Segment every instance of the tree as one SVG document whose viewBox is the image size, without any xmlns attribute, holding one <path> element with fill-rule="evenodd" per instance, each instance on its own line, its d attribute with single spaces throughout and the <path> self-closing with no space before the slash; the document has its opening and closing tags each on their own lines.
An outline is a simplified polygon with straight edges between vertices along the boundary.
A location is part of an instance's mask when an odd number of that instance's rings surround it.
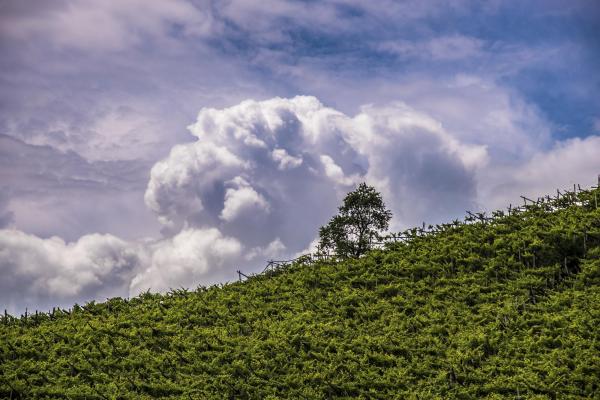
<svg viewBox="0 0 600 400">
<path fill-rule="evenodd" d="M 385 206 L 381 194 L 373 187 L 369 186 L 365 183 L 361 183 L 356 190 L 347 194 L 343 201 L 343 205 L 339 207 L 339 214 L 333 217 L 328 224 L 320 228 L 319 233 L 320 237 L 319 250 L 326 252 L 333 251 L 340 257 L 358 257 L 370 250 L 374 241 L 380 239 L 380 232 L 387 230 L 392 214 Z"/>
</svg>

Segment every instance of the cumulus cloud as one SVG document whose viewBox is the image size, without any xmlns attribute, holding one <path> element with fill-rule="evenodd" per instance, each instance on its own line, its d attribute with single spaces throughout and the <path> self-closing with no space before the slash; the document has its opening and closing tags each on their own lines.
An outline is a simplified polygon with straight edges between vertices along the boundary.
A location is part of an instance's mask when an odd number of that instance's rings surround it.
<svg viewBox="0 0 600 400">
<path fill-rule="evenodd" d="M 151 171 L 151 178 L 145 194 L 146 205 L 158 214 L 161 222 L 171 226 L 201 212 L 205 208 L 200 194 L 211 187 L 221 184 L 226 180 L 232 179 L 235 172 L 244 167 L 245 163 L 226 147 L 207 142 L 197 142 L 195 146 L 185 145 L 177 145 L 171 150 L 169 158 L 155 164 Z M 182 197 L 180 193 L 186 193 L 190 195 Z"/>
<path fill-rule="evenodd" d="M 83 236 L 75 242 L 68 243 L 56 236 L 44 239 L 15 230 L 0 230 L 0 268 L 3 278 L 0 282 L 0 301 L 10 309 L 20 310 L 24 306 L 28 305 L 46 306 L 64 304 L 85 299 L 101 299 L 126 293 L 135 268 L 140 264 L 139 253 L 126 242 L 111 235 L 92 234 Z"/>
<path fill-rule="evenodd" d="M 146 290 L 166 291 L 172 288 L 188 287 L 228 280 L 234 275 L 230 269 L 235 263 L 251 260 L 255 257 L 274 254 L 281 250 L 281 244 L 276 240 L 264 249 L 254 249 L 250 257 L 242 258 L 242 246 L 236 239 L 222 235 L 216 228 L 197 229 L 187 228 L 172 237 L 155 240 L 135 241 L 125 241 L 112 235 L 93 234 L 85 235 L 73 242 L 67 242 L 56 236 L 45 239 L 13 229 L 0 229 L 0 272 L 4 277 L 0 283 L 0 301 L 9 311 L 22 312 L 26 306 L 34 306 L 42 309 L 54 306 L 69 306 L 73 303 L 104 299 L 108 297 L 136 295 Z"/>
<path fill-rule="evenodd" d="M 219 217 L 228 223 L 242 214 L 249 212 L 269 212 L 270 206 L 263 196 L 258 193 L 241 177 L 236 177 L 228 183 L 233 186 L 226 189 L 223 209 Z"/>
<path fill-rule="evenodd" d="M 295 168 L 301 165 L 303 161 L 302 157 L 295 157 L 287 153 L 286 149 L 274 149 L 271 154 L 273 159 L 278 162 L 278 168 L 281 170 L 292 168 Z"/>
<path fill-rule="evenodd" d="M 579 184 L 584 188 L 596 184 L 596 179 L 600 174 L 600 136 L 595 135 L 584 138 L 575 138 L 556 143 L 554 147 L 546 151 L 542 150 L 538 151 L 527 162 L 501 166 L 497 165 L 487 171 L 484 179 L 480 183 L 480 205 L 489 209 L 505 208 L 509 203 L 520 204 L 522 195 L 532 198 L 542 195 L 555 193 L 556 189 L 572 189 L 574 184 Z"/>
<path fill-rule="evenodd" d="M 291 99 L 276 98 L 264 101 L 245 101 L 228 109 L 201 109 L 196 123 L 190 126 L 190 132 L 199 139 L 195 142 L 176 146 L 170 155 L 153 168 L 146 195 L 146 203 L 167 224 L 177 223 L 200 227 L 208 225 L 234 236 L 249 248 L 264 247 L 277 237 L 291 253 L 305 248 L 314 237 L 319 226 L 333 214 L 342 196 L 361 180 L 366 180 L 382 191 L 397 217 L 395 227 L 419 223 L 425 217 L 437 219 L 471 205 L 475 194 L 474 170 L 487 163 L 486 147 L 461 142 L 446 132 L 440 123 L 402 103 L 393 103 L 385 107 L 365 106 L 353 117 L 321 104 L 315 97 L 299 96 Z M 209 147 L 212 154 L 222 154 L 228 157 L 209 157 L 205 151 Z M 443 192 L 443 197 L 430 196 L 435 190 Z"/>
<path fill-rule="evenodd" d="M 232 273 L 229 269 L 233 262 L 240 260 L 242 246 L 236 239 L 224 236 L 216 228 L 198 229 L 187 228 L 171 238 L 148 245 L 146 251 L 150 253 L 149 257 L 149 265 L 132 279 L 130 286 L 130 294 L 138 294 L 146 290 L 159 291 L 165 291 L 171 288 L 194 287 L 201 283 L 206 284 L 213 283 L 231 278 Z"/>
<path fill-rule="evenodd" d="M 341 167 L 335 163 L 332 157 L 324 154 L 320 156 L 320 160 L 324 168 L 324 172 L 326 176 L 336 183 L 342 185 L 347 186 L 351 185 L 361 178 L 356 175 L 350 177 L 345 175 Z"/>
<path fill-rule="evenodd" d="M 395 99 L 400 92 L 408 105 L 443 126 L 443 130 L 460 142 L 486 146 L 489 157 L 502 162 L 524 162 L 541 149 L 549 149 L 552 145 L 552 125 L 538 107 L 525 99 L 516 91 L 506 86 L 499 85 L 497 81 L 485 75 L 460 73 L 453 76 L 432 80 L 420 74 L 410 75 L 405 82 L 396 84 L 383 83 L 379 89 L 373 92 L 382 99 Z M 352 97 L 353 93 L 347 93 L 345 97 Z"/>
<path fill-rule="evenodd" d="M 392 229 L 417 225 L 426 220 L 433 223 L 443 219 L 448 215 L 455 215 L 472 206 L 477 191 L 475 172 L 489 161 L 486 146 L 468 144 L 460 141 L 446 131 L 438 121 L 402 103 L 395 103 L 384 107 L 366 106 L 350 123 L 355 132 L 349 139 L 353 146 L 370 161 L 365 178 L 382 192 L 395 216 L 391 224 Z"/>
</svg>

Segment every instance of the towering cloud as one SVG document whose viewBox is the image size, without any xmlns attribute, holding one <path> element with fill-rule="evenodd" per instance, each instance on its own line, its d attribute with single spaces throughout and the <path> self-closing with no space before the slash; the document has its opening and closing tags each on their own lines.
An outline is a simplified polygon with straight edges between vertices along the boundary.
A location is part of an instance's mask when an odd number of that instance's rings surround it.
<svg viewBox="0 0 600 400">
<path fill-rule="evenodd" d="M 176 146 L 167 158 L 154 166 L 145 197 L 147 204 L 167 226 L 176 230 L 185 223 L 191 226 L 212 226 L 239 237 L 240 241 L 262 246 L 279 236 L 288 249 L 298 250 L 312 239 L 318 227 L 334 210 L 341 196 L 360 180 L 367 180 L 381 190 L 398 216 L 396 226 L 418 223 L 424 216 L 437 219 L 470 205 L 475 193 L 474 170 L 487 162 L 486 147 L 463 144 L 445 132 L 439 123 L 401 103 L 378 108 L 369 106 L 353 117 L 324 106 L 314 97 L 300 96 L 290 99 L 277 98 L 261 102 L 248 100 L 227 109 L 202 109 L 196 123 L 189 127 L 191 133 L 198 138 L 196 142 Z M 443 193 L 443 198 L 431 197 L 431 190 Z"/>
</svg>

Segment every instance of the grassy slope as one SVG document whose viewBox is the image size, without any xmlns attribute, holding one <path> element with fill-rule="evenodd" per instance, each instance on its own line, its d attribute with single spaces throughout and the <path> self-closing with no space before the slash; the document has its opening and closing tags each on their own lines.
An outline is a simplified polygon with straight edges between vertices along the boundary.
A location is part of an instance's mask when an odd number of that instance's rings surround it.
<svg viewBox="0 0 600 400">
<path fill-rule="evenodd" d="M 394 245 L 386 251 L 374 251 L 359 260 L 291 266 L 268 276 L 255 277 L 246 282 L 188 292 L 178 291 L 166 296 L 148 294 L 128 301 L 117 299 L 101 304 L 89 304 L 72 312 L 11 321 L 0 326 L 0 397 L 129 398 L 318 398 L 540 398 L 600 398 L 600 210 L 593 204 L 594 191 L 580 194 L 583 205 L 565 205 L 555 212 L 538 208 L 490 222 L 463 225 Z"/>
</svg>

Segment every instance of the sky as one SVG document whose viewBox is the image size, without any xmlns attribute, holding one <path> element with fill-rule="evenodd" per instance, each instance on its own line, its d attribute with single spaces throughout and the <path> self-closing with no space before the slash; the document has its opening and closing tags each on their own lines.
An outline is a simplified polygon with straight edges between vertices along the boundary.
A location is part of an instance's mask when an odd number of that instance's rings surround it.
<svg viewBox="0 0 600 400">
<path fill-rule="evenodd" d="M 313 249 L 320 229 L 336 212 L 345 194 L 364 181 L 381 192 L 393 215 L 391 231 L 463 217 L 466 211 L 489 211 L 521 202 L 520 195 L 536 197 L 579 184 L 584 188 L 596 183 L 600 169 L 600 4 L 594 0 L 471 1 L 245 0 L 96 1 L 82 0 L 32 1 L 4 0 L 0 2 L 0 291 L 0 306 L 13 313 L 102 300 L 112 297 L 226 282 L 237 278 L 236 269 L 249 273 L 261 270 L 266 260 L 291 257 Z"/>
</svg>

